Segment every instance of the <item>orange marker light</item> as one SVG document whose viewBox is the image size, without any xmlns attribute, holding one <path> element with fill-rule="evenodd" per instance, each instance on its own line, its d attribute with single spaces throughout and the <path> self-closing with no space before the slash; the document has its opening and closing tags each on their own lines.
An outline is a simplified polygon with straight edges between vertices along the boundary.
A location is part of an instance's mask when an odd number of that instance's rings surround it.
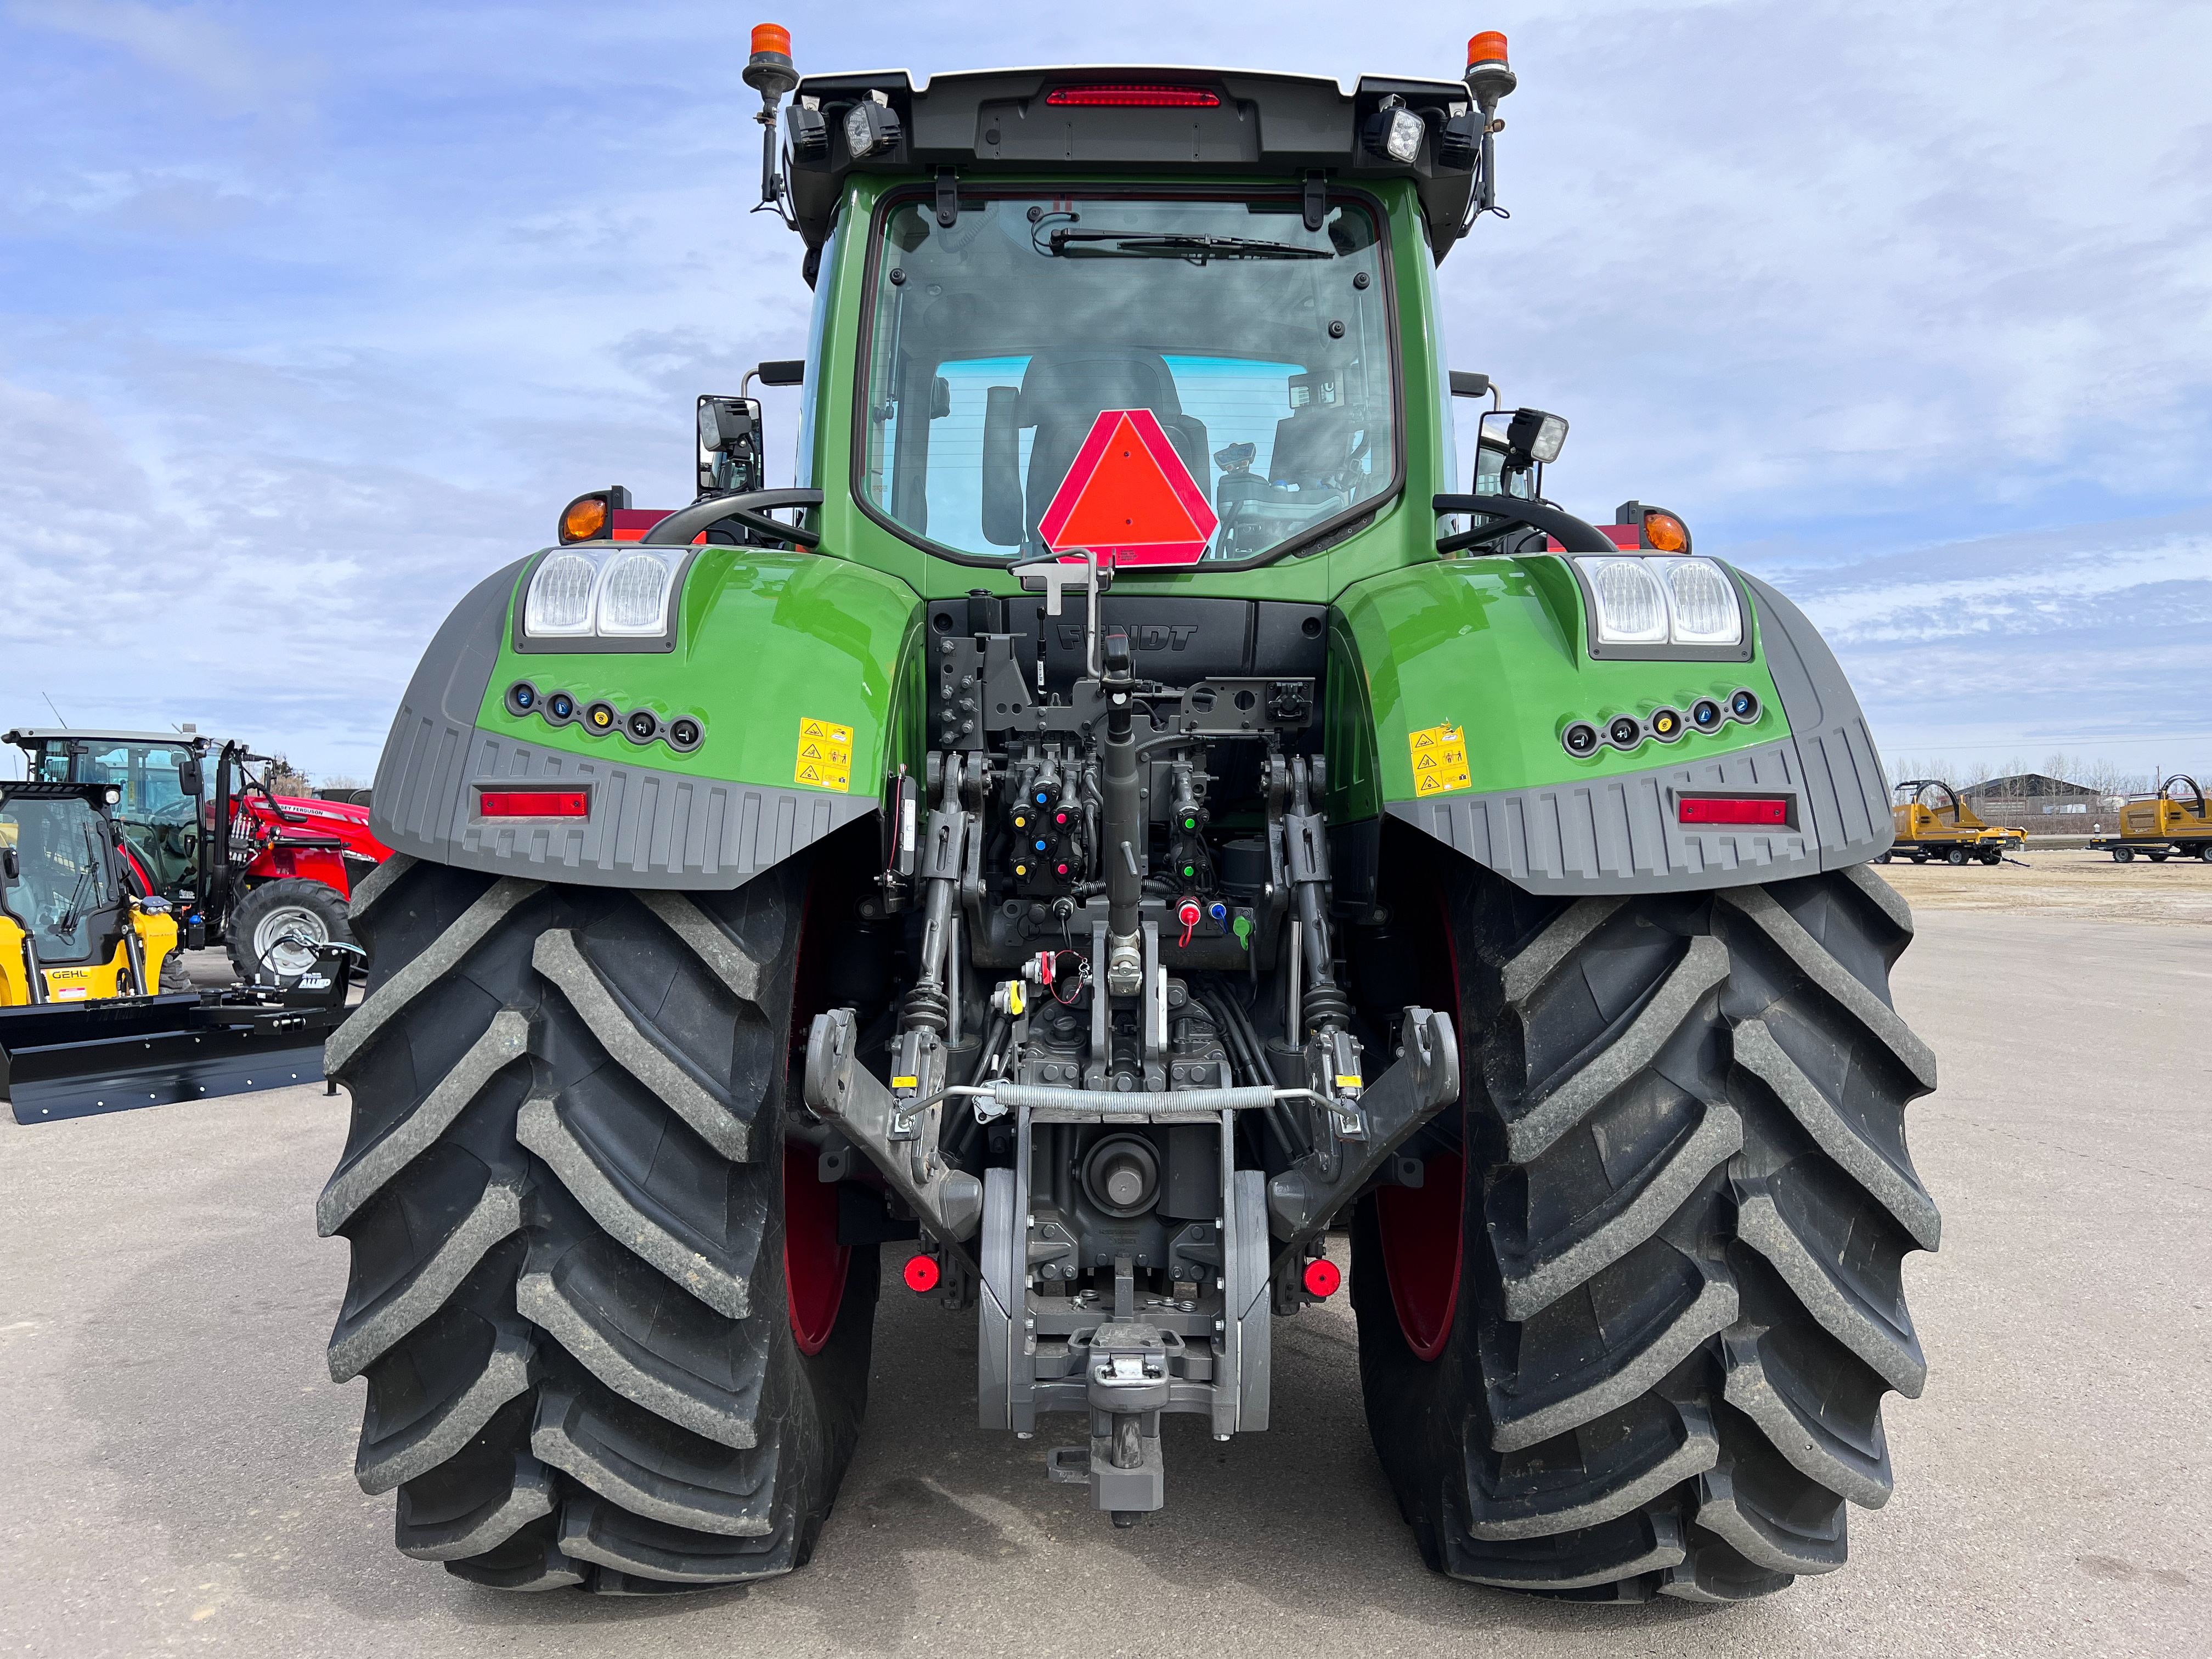
<svg viewBox="0 0 2212 1659">
<path fill-rule="evenodd" d="M 1687 553 L 1691 544 L 1690 535 L 1682 521 L 1674 514 L 1661 510 L 1645 513 L 1643 525 L 1645 538 L 1650 547 L 1656 550 L 1672 553 Z"/>
<path fill-rule="evenodd" d="M 1504 63 L 1508 60 L 1507 38 L 1503 33 L 1492 31 L 1477 33 L 1470 39 L 1468 47 L 1468 63 L 1469 66 L 1482 63 L 1493 62 Z"/>
<path fill-rule="evenodd" d="M 787 27 L 771 23 L 754 25 L 750 36 L 750 52 L 755 54 L 770 52 L 789 58 L 791 52 L 791 35 Z"/>
<path fill-rule="evenodd" d="M 560 538 L 564 543 L 599 539 L 605 536 L 610 515 L 607 500 L 603 495 L 591 495 L 577 498 L 563 510 L 559 526 Z"/>
</svg>

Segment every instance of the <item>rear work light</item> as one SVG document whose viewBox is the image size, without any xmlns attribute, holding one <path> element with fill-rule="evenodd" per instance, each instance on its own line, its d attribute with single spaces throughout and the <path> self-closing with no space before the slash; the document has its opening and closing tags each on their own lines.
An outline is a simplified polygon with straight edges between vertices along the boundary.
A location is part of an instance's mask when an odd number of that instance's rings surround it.
<svg viewBox="0 0 2212 1659">
<path fill-rule="evenodd" d="M 1786 797 L 1693 797 L 1680 799 L 1678 803 L 1678 822 L 1684 824 L 1718 824 L 1765 826 L 1786 826 L 1789 822 L 1789 802 Z"/>
<path fill-rule="evenodd" d="M 1045 100 L 1048 106 L 1137 107 L 1218 107 L 1221 100 L 1215 93 L 1199 88 L 1152 84 L 1103 84 L 1056 88 Z"/>
<path fill-rule="evenodd" d="M 589 795 L 586 790 L 485 790 L 480 791 L 480 815 L 486 818 L 544 818 L 582 819 L 589 817 Z"/>
</svg>

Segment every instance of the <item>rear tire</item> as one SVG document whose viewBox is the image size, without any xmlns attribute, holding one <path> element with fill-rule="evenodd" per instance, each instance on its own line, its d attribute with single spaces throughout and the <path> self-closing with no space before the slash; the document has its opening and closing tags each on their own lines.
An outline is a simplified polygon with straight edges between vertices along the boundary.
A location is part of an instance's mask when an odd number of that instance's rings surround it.
<svg viewBox="0 0 2212 1659">
<path fill-rule="evenodd" d="M 1946 855 L 1947 861 L 1954 866 L 1962 866 L 1967 863 L 1969 855 L 1963 848 L 1953 848 Z"/>
<path fill-rule="evenodd" d="M 2112 854 L 2112 860 L 2122 865 L 2131 862 L 2135 855 L 2133 848 L 2121 848 L 2113 849 Z"/>
<path fill-rule="evenodd" d="M 805 911 L 801 872 L 774 869 L 734 893 L 673 895 L 548 886 L 395 858 L 364 883 L 355 911 L 375 962 L 368 995 L 330 1042 L 328 1066 L 353 1095 L 352 1133 L 317 1209 L 319 1230 L 349 1240 L 352 1274 L 330 1348 L 331 1376 L 369 1379 L 356 1475 L 369 1493 L 397 1490 L 398 1547 L 478 1583 L 516 1590 L 574 1585 L 604 1594 L 658 1593 L 778 1575 L 806 1561 L 857 1439 L 867 1382 L 877 1270 L 874 1248 L 836 1246 L 835 1189 L 821 1188 L 804 1145 L 784 1156 L 794 969 Z"/>
<path fill-rule="evenodd" d="M 329 941 L 355 944 L 346 898 L 320 882 L 300 877 L 265 881 L 248 890 L 232 911 L 226 929 L 226 940 L 235 975 L 241 982 L 291 988 L 316 964 L 312 945 Z M 310 942 L 306 945 L 287 942 L 295 939 Z"/>
<path fill-rule="evenodd" d="M 1905 1149 L 1903 1106 L 1934 1085 L 1933 1060 L 1890 1007 L 1887 971 L 1911 934 L 1904 901 L 1866 869 L 1709 893 L 1543 902 L 1474 866 L 1437 860 L 1410 874 L 1390 903 L 1398 918 L 1443 900 L 1439 937 L 1417 950 L 1464 1036 L 1465 1115 L 1428 1148 L 1427 1185 L 1370 1194 L 1357 1212 L 1352 1260 L 1368 1417 L 1376 1450 L 1431 1566 L 1457 1578 L 1583 1600 L 1742 1599 L 1844 1564 L 1845 1500 L 1878 1507 L 1893 1485 L 1879 1407 L 1885 1392 L 1920 1393 L 1925 1365 L 1901 1296 L 1901 1257 L 1937 1243 L 1940 1219 Z"/>
</svg>

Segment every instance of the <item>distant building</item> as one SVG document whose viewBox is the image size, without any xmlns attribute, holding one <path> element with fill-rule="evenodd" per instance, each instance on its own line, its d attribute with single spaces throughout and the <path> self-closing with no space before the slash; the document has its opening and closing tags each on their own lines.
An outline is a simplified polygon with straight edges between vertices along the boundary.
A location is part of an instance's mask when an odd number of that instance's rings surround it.
<svg viewBox="0 0 2212 1659">
<path fill-rule="evenodd" d="M 1961 792 L 1971 810 L 1991 825 L 2020 828 L 2031 836 L 2099 834 L 2117 824 L 2117 812 L 2099 793 L 2087 786 L 2040 774 L 2030 773 L 1992 779 L 1973 785 Z"/>
</svg>

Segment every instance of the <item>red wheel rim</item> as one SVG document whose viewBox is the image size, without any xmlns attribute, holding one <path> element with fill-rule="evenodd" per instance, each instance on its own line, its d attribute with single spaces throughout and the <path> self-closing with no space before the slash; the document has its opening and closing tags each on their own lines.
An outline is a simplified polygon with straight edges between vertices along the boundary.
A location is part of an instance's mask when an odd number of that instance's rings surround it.
<svg viewBox="0 0 2212 1659">
<path fill-rule="evenodd" d="M 1401 1333 L 1412 1351 L 1423 1361 L 1435 1360 L 1447 1343 L 1455 1314 L 1462 1259 L 1464 1159 L 1457 1151 L 1435 1155 L 1427 1161 L 1425 1185 L 1417 1188 L 1387 1187 L 1377 1194 L 1377 1218 L 1389 1285 Z"/>
<path fill-rule="evenodd" d="M 1464 1255 L 1465 1159 L 1459 1150 L 1430 1156 L 1424 1183 L 1420 1188 L 1385 1187 L 1376 1194 L 1376 1218 L 1387 1279 L 1401 1331 L 1409 1348 L 1422 1361 L 1434 1361 L 1447 1346 L 1455 1321 Z M 1437 984 L 1433 1005 L 1451 1013 L 1455 1029 L 1465 1034 L 1455 947 L 1448 916 L 1440 903 L 1432 913 L 1437 936 L 1419 942 L 1430 982 Z M 1464 1052 L 1462 1064 L 1462 1086 L 1471 1073 Z"/>
<path fill-rule="evenodd" d="M 851 1249 L 837 1243 L 838 1188 L 816 1179 L 811 1149 L 799 1143 L 787 1147 L 783 1165 L 785 1226 L 784 1264 L 790 1322 L 797 1345 L 803 1353 L 813 1356 L 825 1345 L 836 1326 L 846 1282 Z"/>
<path fill-rule="evenodd" d="M 816 1150 L 804 1142 L 791 1142 L 785 1148 L 782 1173 L 785 1222 L 784 1264 L 789 1321 L 798 1348 L 809 1357 L 820 1352 L 835 1329 L 847 1280 L 850 1249 L 837 1243 L 838 1188 L 816 1178 Z M 813 1016 L 827 1001 L 805 948 L 814 908 L 814 883 L 810 880 L 802 910 L 800 950 L 793 969 L 793 993 L 785 1085 L 787 1098 L 795 1098 L 803 1079 L 805 1044 Z"/>
</svg>

